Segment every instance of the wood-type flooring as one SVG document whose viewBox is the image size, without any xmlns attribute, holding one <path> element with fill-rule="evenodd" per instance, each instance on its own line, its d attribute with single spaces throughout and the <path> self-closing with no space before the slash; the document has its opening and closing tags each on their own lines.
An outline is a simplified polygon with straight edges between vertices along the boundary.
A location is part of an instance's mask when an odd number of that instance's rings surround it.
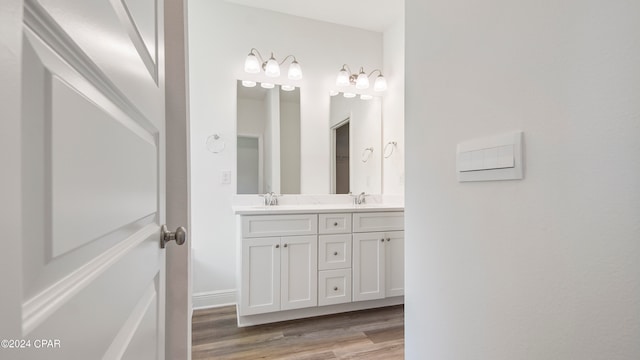
<svg viewBox="0 0 640 360">
<path fill-rule="evenodd" d="M 389 360 L 404 359 L 404 307 L 400 305 L 389 307 L 352 312 L 241 328 L 237 327 L 235 306 L 200 310 L 194 311 L 192 341 L 193 359 L 209 359 L 222 360 L 241 359 L 245 360 L 264 359 L 315 360 L 346 359 Z"/>
</svg>

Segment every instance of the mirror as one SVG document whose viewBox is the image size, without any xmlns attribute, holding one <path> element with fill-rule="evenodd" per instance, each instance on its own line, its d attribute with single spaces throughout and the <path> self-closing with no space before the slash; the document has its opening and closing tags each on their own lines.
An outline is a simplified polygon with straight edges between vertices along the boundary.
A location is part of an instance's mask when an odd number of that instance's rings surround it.
<svg viewBox="0 0 640 360">
<path fill-rule="evenodd" d="M 356 193 L 364 192 L 368 194 L 382 193 L 382 181 L 381 116 L 381 98 L 377 97 L 367 100 L 354 97 L 348 99 L 340 94 L 331 97 L 330 108 L 331 152 L 331 193 L 336 194 Z"/>
<path fill-rule="evenodd" d="M 271 88 L 263 88 L 260 83 L 253 87 L 244 87 L 241 80 L 237 82 L 237 194 L 260 194 L 268 192 L 274 192 L 280 194 L 300 194 L 300 188 L 300 91 L 297 87 L 291 91 L 285 91 L 278 84 Z"/>
</svg>

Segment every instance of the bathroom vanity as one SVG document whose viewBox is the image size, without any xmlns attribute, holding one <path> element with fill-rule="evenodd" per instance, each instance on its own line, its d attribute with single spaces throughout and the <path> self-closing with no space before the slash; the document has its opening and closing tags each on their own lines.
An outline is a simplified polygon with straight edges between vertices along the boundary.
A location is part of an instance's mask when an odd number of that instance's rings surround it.
<svg viewBox="0 0 640 360">
<path fill-rule="evenodd" d="M 339 205 L 324 205 L 243 206 L 235 208 L 238 230 L 237 248 L 238 304 L 238 326 L 245 326 L 399 304 L 404 302 L 404 210 L 402 206 L 337 204 Z"/>
</svg>

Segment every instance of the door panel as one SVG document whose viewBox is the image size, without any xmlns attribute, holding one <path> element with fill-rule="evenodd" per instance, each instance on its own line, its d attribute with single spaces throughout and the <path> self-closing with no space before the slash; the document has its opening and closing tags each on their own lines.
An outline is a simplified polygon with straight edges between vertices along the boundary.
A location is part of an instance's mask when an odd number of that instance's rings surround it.
<svg viewBox="0 0 640 360">
<path fill-rule="evenodd" d="M 353 301 L 380 299 L 385 298 L 385 258 L 384 233 L 359 233 L 353 235 Z"/>
<path fill-rule="evenodd" d="M 162 118 L 164 110 L 155 100 L 164 93 L 160 83 L 164 81 L 162 74 L 153 75 L 164 66 L 162 53 L 157 54 L 158 59 L 153 63 L 153 54 L 149 54 L 146 43 L 162 44 L 163 14 L 163 0 L 158 0 L 155 7 L 152 0 L 139 0 L 144 8 L 155 8 L 155 12 L 144 13 L 129 4 L 137 1 L 108 0 L 90 1 L 62 0 L 34 0 L 29 2 L 37 15 L 45 21 L 56 24 L 67 37 L 80 48 L 88 58 L 109 80 L 111 84 L 136 106 L 143 116 L 151 120 Z M 147 39 L 139 40 L 146 33 Z M 157 50 L 161 51 L 162 47 L 156 45 Z M 142 29 L 155 29 L 155 35 L 153 30 L 147 31 Z"/>
<path fill-rule="evenodd" d="M 385 266 L 386 270 L 385 283 L 386 289 L 386 297 L 399 296 L 404 295 L 404 231 L 396 231 L 394 232 L 387 232 L 385 237 L 389 240 L 385 242 L 385 250 L 386 262 Z"/>
<path fill-rule="evenodd" d="M 281 264 L 281 284 L 282 288 L 281 309 L 285 310 L 316 306 L 317 302 L 317 235 L 312 235 L 308 236 L 293 236 L 281 238 L 282 257 Z"/>
<path fill-rule="evenodd" d="M 56 339 L 60 346 L 52 349 L 25 349 L 11 354 L 11 358 L 82 359 L 118 358 L 164 359 L 165 253 L 159 246 L 159 224 L 164 222 L 164 158 L 164 88 L 162 66 L 157 66 L 155 78 L 151 76 L 140 53 L 127 50 L 128 56 L 123 56 L 122 49 L 136 49 L 135 40 L 128 35 L 127 26 L 116 15 L 115 5 L 108 0 L 87 2 L 34 0 L 24 2 L 24 22 L 22 32 L 21 73 L 22 115 L 19 135 L 21 146 L 16 156 L 21 159 L 20 204 L 9 204 L 22 211 L 21 266 L 15 274 L 20 283 L 21 314 L 19 339 Z M 162 1 L 152 2 L 157 11 L 147 14 L 137 11 L 138 23 L 155 24 L 154 46 L 144 48 L 154 53 L 154 64 L 162 64 Z M 145 76 L 130 77 L 141 68 Z"/>
<path fill-rule="evenodd" d="M 280 309 L 280 263 L 281 259 L 280 238 L 275 237 L 271 238 L 264 238 L 242 239 L 242 281 L 241 288 L 242 296 L 239 297 L 242 299 L 238 311 L 241 316 L 281 310 Z"/>
</svg>

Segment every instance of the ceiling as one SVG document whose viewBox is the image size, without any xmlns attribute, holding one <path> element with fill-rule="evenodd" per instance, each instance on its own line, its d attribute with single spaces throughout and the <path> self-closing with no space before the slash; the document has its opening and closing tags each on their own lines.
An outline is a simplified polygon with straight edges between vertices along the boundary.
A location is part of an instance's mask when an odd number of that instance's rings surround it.
<svg viewBox="0 0 640 360">
<path fill-rule="evenodd" d="M 225 0 L 228 2 L 258 8 L 269 10 L 301 17 L 344 25 L 378 32 L 382 32 L 402 18 L 404 10 L 404 0 L 318 0 L 314 1 L 296 0 Z"/>
</svg>

